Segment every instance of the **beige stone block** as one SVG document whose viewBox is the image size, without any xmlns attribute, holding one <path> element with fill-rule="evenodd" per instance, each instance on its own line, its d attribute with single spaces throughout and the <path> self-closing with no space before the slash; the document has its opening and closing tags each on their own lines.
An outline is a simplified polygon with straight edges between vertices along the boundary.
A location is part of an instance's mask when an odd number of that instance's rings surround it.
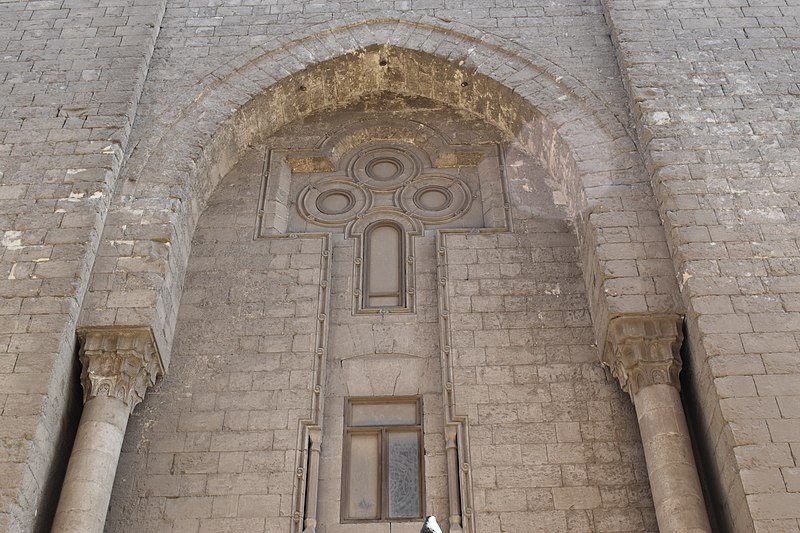
<svg viewBox="0 0 800 533">
<path fill-rule="evenodd" d="M 509 531 L 535 533 L 567 533 L 566 516 L 563 511 L 542 511 L 540 512 L 517 512 L 501 513 L 500 518 L 502 526 L 502 531 Z"/>
<path fill-rule="evenodd" d="M 626 507 L 630 502 L 628 495 L 628 489 L 621 487 L 603 487 L 599 489 L 601 498 L 602 506 L 607 508 L 614 507 Z"/>
<path fill-rule="evenodd" d="M 175 498 L 167 500 L 164 512 L 165 516 L 170 519 L 191 518 L 202 518 L 211 516 L 213 498 L 209 497 L 183 497 L 181 498 Z"/>
<path fill-rule="evenodd" d="M 732 375 L 750 375 L 763 374 L 766 372 L 764 366 L 763 361 L 760 355 L 753 354 L 731 355 L 726 354 L 714 357 L 709 360 L 709 364 L 713 374 L 716 377 Z"/>
<path fill-rule="evenodd" d="M 226 430 L 241 431 L 249 429 L 249 423 L 250 411 L 228 411 L 224 413 L 223 428 Z"/>
<path fill-rule="evenodd" d="M 556 422 L 556 434 L 558 442 L 567 443 L 574 443 L 581 442 L 582 438 L 581 436 L 580 425 L 578 422 Z"/>
<path fill-rule="evenodd" d="M 787 418 L 800 418 L 800 396 L 797 395 L 793 396 L 781 396 L 777 398 L 777 400 L 782 417 Z"/>
<path fill-rule="evenodd" d="M 797 467 L 793 468 L 782 468 L 781 471 L 785 485 L 786 490 L 790 492 L 800 492 L 800 468 Z"/>
<path fill-rule="evenodd" d="M 244 452 L 219 452 L 218 473 L 235 473 L 242 472 L 243 468 Z"/>
<path fill-rule="evenodd" d="M 792 518 L 796 519 L 800 518 L 800 493 L 775 493 L 771 494 L 752 494 L 747 496 L 747 500 L 754 519 L 787 519 Z"/>
<path fill-rule="evenodd" d="M 728 398 L 720 401 L 720 406 L 724 417 L 728 420 L 742 419 L 775 418 L 779 418 L 780 414 L 777 402 L 774 398 L 768 397 L 766 398 L 755 397 L 751 398 Z"/>
<path fill-rule="evenodd" d="M 525 489 L 487 489 L 485 492 L 485 508 L 494 512 L 521 511 L 527 510 L 527 497 Z"/>
<path fill-rule="evenodd" d="M 173 468 L 174 454 L 170 453 L 149 453 L 147 459 L 147 466 L 146 470 L 148 474 L 169 474 Z"/>
<path fill-rule="evenodd" d="M 281 451 L 249 451 L 244 453 L 244 461 L 243 470 L 247 472 L 279 472 L 284 471 L 286 466 L 285 461 L 285 454 Z"/>
<path fill-rule="evenodd" d="M 565 486 L 584 486 L 588 484 L 588 474 L 586 464 L 566 464 L 561 466 L 563 479 Z"/>
<path fill-rule="evenodd" d="M 767 424 L 765 420 L 745 419 L 728 422 L 733 436 L 734 443 L 737 445 L 768 444 L 772 442 L 771 436 Z"/>
<path fill-rule="evenodd" d="M 240 533 L 246 531 L 256 533 L 262 533 L 265 529 L 265 520 L 262 518 L 209 518 L 200 520 L 200 524 L 199 533 Z M 286 529 L 285 524 L 282 528 Z"/>
<path fill-rule="evenodd" d="M 716 378 L 714 381 L 718 395 L 723 398 L 751 396 L 757 396 L 755 384 L 752 376 L 725 376 L 727 377 Z"/>
<path fill-rule="evenodd" d="M 206 486 L 208 475 L 204 474 L 185 474 L 180 477 L 180 481 L 179 496 L 202 496 L 206 495 Z"/>
<path fill-rule="evenodd" d="M 494 466 L 476 466 L 471 470 L 473 482 L 476 487 L 495 487 L 497 482 L 496 475 L 496 470 Z"/>
<path fill-rule="evenodd" d="M 795 374 L 800 373 L 800 358 L 798 358 L 796 353 L 773 353 L 769 354 L 764 354 L 763 359 L 768 373 L 773 374 Z"/>
<path fill-rule="evenodd" d="M 734 449 L 738 465 L 744 469 L 753 468 L 758 469 L 768 467 L 790 467 L 795 465 L 789 445 L 785 444 L 763 444 L 761 445 L 739 446 Z"/>
<path fill-rule="evenodd" d="M 772 438 L 773 442 L 800 442 L 800 419 L 778 419 L 776 420 L 768 420 L 767 422 Z"/>
<path fill-rule="evenodd" d="M 392 522 L 390 525 L 390 533 L 419 533 L 422 522 L 421 520 L 413 522 Z M 437 521 L 443 529 L 446 525 L 443 518 Z"/>
<path fill-rule="evenodd" d="M 553 494 L 551 488 L 527 488 L 526 491 L 527 505 L 527 509 L 531 511 L 551 511 L 554 509 L 553 498 Z"/>
<path fill-rule="evenodd" d="M 180 453 L 175 455 L 175 465 L 177 473 L 186 474 L 195 474 L 216 473 L 218 468 L 219 460 L 219 454 L 214 452 L 208 452 L 204 453 Z"/>
<path fill-rule="evenodd" d="M 754 520 L 755 533 L 800 533 L 800 525 L 797 520 L 791 519 L 786 520 Z"/>
<path fill-rule="evenodd" d="M 558 488 L 553 488 L 554 505 L 556 509 L 566 510 L 577 509 L 592 509 L 601 506 L 602 502 L 599 489 L 596 487 L 568 487 Z"/>
<path fill-rule="evenodd" d="M 547 447 L 543 444 L 524 444 L 522 447 L 522 464 L 527 465 L 540 465 L 547 464 Z"/>
<path fill-rule="evenodd" d="M 588 481 L 591 486 L 610 485 L 623 485 L 632 484 L 638 481 L 635 470 L 631 465 L 625 464 L 611 464 L 607 465 L 597 464 L 589 464 L 587 467 Z"/>
<path fill-rule="evenodd" d="M 790 375 L 781 374 L 779 375 L 766 375 L 754 376 L 759 395 L 764 396 L 787 396 L 795 394 L 800 390 L 800 375 L 788 374 Z"/>
<path fill-rule="evenodd" d="M 481 424 L 492 424 L 513 423 L 519 421 L 519 413 L 518 415 L 519 406 L 514 404 L 501 404 L 497 405 L 485 404 L 477 405 L 478 416 L 476 421 Z"/>
<path fill-rule="evenodd" d="M 485 466 L 492 465 L 503 466 L 520 464 L 522 460 L 520 445 L 498 445 L 494 446 L 481 446 L 476 450 L 476 454 L 479 458 L 479 464 Z"/>
<path fill-rule="evenodd" d="M 555 465 L 525 465 L 517 467 L 496 467 L 497 478 L 502 487 L 516 488 L 519 487 L 557 487 L 562 485 L 561 469 Z"/>
<path fill-rule="evenodd" d="M 180 488 L 181 476 L 175 475 L 171 475 L 151 474 L 139 481 L 139 486 L 143 493 L 154 496 L 177 497 L 180 493 Z"/>
<path fill-rule="evenodd" d="M 172 522 L 172 533 L 196 533 L 199 531 L 200 523 L 200 519 L 179 519 Z"/>
<path fill-rule="evenodd" d="M 230 495 L 226 496 L 217 496 L 213 497 L 212 506 L 212 517 L 216 518 L 231 517 L 236 517 L 239 497 L 238 495 Z"/>
<path fill-rule="evenodd" d="M 275 517 L 280 515 L 280 496 L 276 495 L 239 495 L 237 516 L 242 517 Z"/>
<path fill-rule="evenodd" d="M 638 509 L 626 508 L 621 509 L 596 509 L 593 513 L 595 521 L 595 527 L 598 532 L 638 532 L 644 531 L 644 521 L 641 513 Z"/>
<path fill-rule="evenodd" d="M 743 469 L 740 473 L 745 492 L 749 494 L 769 492 L 783 492 L 786 488 L 783 477 L 781 474 L 781 469 L 775 468 L 767 469 Z"/>
<path fill-rule="evenodd" d="M 548 461 L 553 464 L 572 463 L 586 463 L 591 459 L 592 455 L 591 447 L 582 443 L 561 443 L 559 444 L 547 444 L 547 451 Z"/>
</svg>

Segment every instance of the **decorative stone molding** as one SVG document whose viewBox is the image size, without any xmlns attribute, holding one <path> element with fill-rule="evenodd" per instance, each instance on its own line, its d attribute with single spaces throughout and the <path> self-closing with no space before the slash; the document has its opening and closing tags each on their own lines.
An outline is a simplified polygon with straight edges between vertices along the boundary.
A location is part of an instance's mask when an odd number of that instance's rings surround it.
<svg viewBox="0 0 800 533">
<path fill-rule="evenodd" d="M 114 397 L 125 403 L 131 411 L 142 401 L 147 390 L 164 371 L 151 331 L 147 328 L 97 328 L 83 330 L 78 333 L 81 343 L 79 357 L 82 364 L 81 382 L 84 390 L 84 402 L 98 396 Z"/>
<path fill-rule="evenodd" d="M 682 317 L 677 315 L 636 315 L 616 317 L 610 321 L 602 363 L 611 370 L 613 376 L 618 379 L 623 390 L 631 394 L 635 394 L 644 387 L 656 384 L 669 384 L 680 390 L 679 375 L 682 365 L 680 354 L 680 348 L 683 342 L 682 325 Z"/>
</svg>

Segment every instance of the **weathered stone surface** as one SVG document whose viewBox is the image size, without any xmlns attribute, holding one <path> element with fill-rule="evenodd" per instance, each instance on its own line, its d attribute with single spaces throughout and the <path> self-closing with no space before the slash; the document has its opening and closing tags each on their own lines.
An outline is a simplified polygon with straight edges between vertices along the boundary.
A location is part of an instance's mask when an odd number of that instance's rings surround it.
<svg viewBox="0 0 800 533">
<path fill-rule="evenodd" d="M 540 164 L 556 205 L 566 206 L 577 236 L 532 223 L 525 230 L 536 237 L 505 248 L 509 237 L 465 239 L 470 248 L 455 253 L 459 239 L 451 235 L 450 276 L 461 283 L 452 298 L 454 324 L 468 332 L 454 342 L 465 365 L 484 366 L 482 387 L 461 392 L 494 416 L 542 425 L 529 431 L 576 444 L 576 429 L 543 419 L 576 407 L 539 405 L 553 387 L 541 386 L 539 370 L 513 368 L 514 387 L 506 386 L 510 366 L 523 357 L 531 366 L 591 360 L 594 340 L 604 347 L 608 322 L 623 314 L 686 314 L 685 382 L 712 498 L 722 528 L 740 531 L 800 530 L 798 518 L 773 515 L 768 494 L 794 495 L 792 479 L 780 490 L 774 473 L 791 476 L 797 449 L 798 255 L 797 234 L 797 14 L 794 0 L 753 3 L 745 0 L 640 3 L 623 0 L 533 2 L 409 0 L 390 3 L 338 2 L 137 0 L 0 3 L 0 318 L 0 469 L 9 471 L 0 496 L 0 531 L 47 529 L 56 456 L 74 367 L 76 324 L 148 327 L 168 363 L 184 286 L 196 223 L 220 182 L 246 151 L 289 122 L 348 104 L 377 89 L 428 97 L 471 112 L 512 135 Z M 302 361 L 283 355 L 292 370 L 278 372 L 282 354 L 306 349 L 309 334 L 285 335 L 286 327 L 308 327 L 291 313 L 308 313 L 308 301 L 293 306 L 278 302 L 269 309 L 270 330 L 234 349 L 273 355 L 242 358 L 239 375 L 222 385 L 209 376 L 209 389 L 192 396 L 199 408 L 293 404 L 278 384 L 303 372 Z M 558 510 L 540 522 L 550 530 L 647 530 L 653 519 L 595 509 L 591 524 L 582 510 Z M 214 499 L 210 518 L 175 519 L 174 530 L 287 528 L 258 516 L 224 522 L 231 502 Z M 159 448 L 204 449 L 221 422 L 216 416 L 157 421 L 165 426 L 181 423 L 193 437 L 164 438 Z M 582 270 L 582 276 L 521 282 L 523 249 L 539 265 Z M 229 451 L 217 451 L 223 473 L 240 468 L 247 440 L 232 432 Z M 526 513 L 478 516 L 480 528 L 524 528 Z M 223 417 L 222 428 L 275 427 L 275 415 L 259 414 L 249 421 L 241 415 Z M 209 335 L 191 345 L 198 355 L 233 349 Z M 588 421 L 579 426 L 580 435 L 604 436 L 626 430 Z M 543 337 L 516 333 L 531 309 Z M 200 493 L 201 477 L 177 487 L 165 482 L 163 492 Z M 260 377 L 257 391 L 242 390 L 250 370 L 276 373 Z M 212 302 L 226 299 L 211 276 L 203 282 Z M 569 326 L 576 342 L 561 344 L 551 330 Z M 522 410 L 494 406 L 522 394 L 528 401 Z M 293 259 L 306 282 L 313 277 L 305 256 Z M 546 442 L 521 454 L 525 462 L 547 453 Z M 219 249 L 220 271 L 242 258 Z M 153 527 L 168 527 L 160 511 L 150 510 Z M 525 492 L 532 508 L 547 498 L 531 490 Z M 507 254 L 498 261 L 488 253 L 502 242 Z M 550 368 L 542 374 L 572 376 L 566 368 Z M 239 298 L 249 290 L 243 281 L 231 293 Z M 618 494 L 607 488 L 600 496 L 611 501 Z M 536 200 L 522 194 L 517 209 Z M 497 447 L 498 459 L 516 454 Z"/>
</svg>

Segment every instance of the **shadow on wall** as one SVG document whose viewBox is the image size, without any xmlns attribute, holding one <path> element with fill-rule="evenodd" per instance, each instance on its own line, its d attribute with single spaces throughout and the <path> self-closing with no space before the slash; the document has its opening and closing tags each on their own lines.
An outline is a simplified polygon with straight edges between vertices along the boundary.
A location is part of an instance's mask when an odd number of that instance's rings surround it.
<svg viewBox="0 0 800 533">
<path fill-rule="evenodd" d="M 54 436 L 56 441 L 55 449 L 57 450 L 45 485 L 42 489 L 42 496 L 40 506 L 37 513 L 33 533 L 50 533 L 67 468 L 73 443 L 75 438 L 82 411 L 83 401 L 83 393 L 80 381 L 81 365 L 78 355 L 78 346 L 76 342 L 74 355 L 71 359 L 72 363 L 68 377 L 64 380 L 65 392 L 65 403 L 64 416 L 60 420 L 61 424 Z"/>
<path fill-rule="evenodd" d="M 680 374 L 681 396 L 688 424 L 695 460 L 697 465 L 709 520 L 713 531 L 720 533 L 734 533 L 733 526 L 725 519 L 732 514 L 723 511 L 727 503 L 724 497 L 725 491 L 720 482 L 720 477 L 714 474 L 714 453 L 711 436 L 708 432 L 708 424 L 704 423 L 702 409 L 699 404 L 701 395 L 698 390 L 697 368 L 699 363 L 692 355 L 691 340 L 699 336 L 690 336 L 685 320 L 683 326 L 684 342 L 681 347 L 682 370 Z"/>
</svg>

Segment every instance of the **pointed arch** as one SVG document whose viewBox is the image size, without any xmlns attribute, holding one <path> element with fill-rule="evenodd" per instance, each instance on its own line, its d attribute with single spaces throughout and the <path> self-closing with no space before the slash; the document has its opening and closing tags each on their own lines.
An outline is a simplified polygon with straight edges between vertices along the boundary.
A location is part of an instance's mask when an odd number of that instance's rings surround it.
<svg viewBox="0 0 800 533">
<path fill-rule="evenodd" d="M 591 92 L 552 63 L 515 44 L 464 26 L 424 17 L 374 20 L 353 19 L 339 26 L 323 25 L 305 36 L 269 50 L 256 49 L 247 57 L 211 73 L 192 100 L 180 110 L 153 149 L 142 159 L 132 161 L 131 168 L 142 169 L 114 206 L 104 236 L 105 244 L 122 237 L 137 241 L 166 243 L 167 252 L 154 260 L 152 287 L 136 289 L 139 306 L 119 313 L 108 304 L 125 298 L 107 298 L 108 294 L 129 292 L 123 282 L 89 293 L 84 306 L 82 325 L 150 326 L 164 360 L 167 364 L 193 229 L 210 195 L 244 150 L 291 122 L 320 111 L 344 106 L 367 94 L 387 91 L 409 96 L 423 96 L 473 113 L 507 132 L 521 146 L 536 157 L 551 176 L 570 207 L 581 242 L 581 256 L 599 343 L 602 347 L 608 319 L 622 312 L 673 312 L 679 305 L 670 259 L 662 253 L 665 241 L 654 203 L 640 200 L 650 197 L 648 178 L 634 145 L 624 128 Z M 633 275 L 615 273 L 609 262 L 621 254 L 651 262 L 646 273 Z M 602 232 L 610 228 L 627 235 L 626 248 L 612 247 Z M 103 247 L 114 254 L 122 250 L 110 245 Z M 124 272 L 127 264 L 118 261 L 116 268 Z"/>
</svg>

